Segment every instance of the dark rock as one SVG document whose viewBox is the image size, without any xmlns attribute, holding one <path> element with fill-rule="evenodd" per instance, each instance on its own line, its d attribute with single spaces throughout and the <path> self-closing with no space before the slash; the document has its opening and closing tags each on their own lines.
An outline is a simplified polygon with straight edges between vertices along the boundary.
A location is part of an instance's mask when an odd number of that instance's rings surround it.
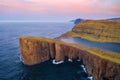
<svg viewBox="0 0 120 80">
<path fill-rule="evenodd" d="M 75 24 L 77 24 L 81 22 L 82 21 L 84 20 L 79 18 L 71 21 L 72 22 Z"/>
</svg>

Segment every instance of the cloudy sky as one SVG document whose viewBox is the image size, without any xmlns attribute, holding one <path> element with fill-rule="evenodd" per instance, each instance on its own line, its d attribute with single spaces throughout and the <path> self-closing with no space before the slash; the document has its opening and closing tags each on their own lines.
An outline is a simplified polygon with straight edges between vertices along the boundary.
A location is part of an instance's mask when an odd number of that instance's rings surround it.
<svg viewBox="0 0 120 80">
<path fill-rule="evenodd" d="M 108 18 L 115 17 L 120 17 L 120 0 L 0 0 L 0 20 L 31 20 L 48 21 L 65 21 L 77 18 L 94 19 Z"/>
</svg>

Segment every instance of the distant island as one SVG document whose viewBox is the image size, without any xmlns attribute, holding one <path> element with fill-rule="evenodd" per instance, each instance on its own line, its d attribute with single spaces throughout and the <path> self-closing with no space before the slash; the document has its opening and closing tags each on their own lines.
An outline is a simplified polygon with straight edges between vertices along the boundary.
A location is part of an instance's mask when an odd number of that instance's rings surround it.
<svg viewBox="0 0 120 80">
<path fill-rule="evenodd" d="M 91 19 L 86 19 L 79 18 L 69 21 L 72 22 L 75 24 L 77 24 L 81 22 L 86 20 L 90 20 Z M 110 18 L 108 19 L 100 19 L 103 20 L 120 20 L 120 18 Z"/>
<path fill-rule="evenodd" d="M 75 24 L 77 24 L 83 21 L 84 21 L 84 19 L 78 18 L 74 20 L 69 21 L 72 22 Z"/>
</svg>

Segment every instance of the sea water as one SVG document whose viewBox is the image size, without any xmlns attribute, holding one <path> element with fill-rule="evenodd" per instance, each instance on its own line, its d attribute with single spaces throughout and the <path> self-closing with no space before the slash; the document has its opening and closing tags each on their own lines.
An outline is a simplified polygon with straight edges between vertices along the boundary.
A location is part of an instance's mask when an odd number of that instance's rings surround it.
<svg viewBox="0 0 120 80">
<path fill-rule="evenodd" d="M 41 22 L 43 23 L 37 22 L 0 22 L 0 80 L 90 80 L 86 78 L 88 76 L 81 66 L 82 65 L 81 63 L 71 62 L 65 62 L 61 64 L 56 65 L 52 63 L 52 60 L 47 61 L 37 65 L 31 66 L 25 66 L 20 60 L 20 56 L 19 41 L 19 37 L 22 36 L 40 36 L 49 38 L 53 38 L 57 37 L 66 32 L 72 29 L 74 25 L 74 24 L 67 22 L 69 23 L 53 23 Z"/>
</svg>

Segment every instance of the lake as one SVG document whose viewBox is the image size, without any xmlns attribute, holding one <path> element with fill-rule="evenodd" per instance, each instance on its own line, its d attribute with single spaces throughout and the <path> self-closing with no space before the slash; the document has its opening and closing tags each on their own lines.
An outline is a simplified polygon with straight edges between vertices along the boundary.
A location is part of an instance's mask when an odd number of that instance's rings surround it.
<svg viewBox="0 0 120 80">
<path fill-rule="evenodd" d="M 65 42 L 66 42 L 79 44 L 89 47 L 96 48 L 109 51 L 120 53 L 120 43 L 112 43 L 100 42 L 96 42 L 83 39 L 76 37 L 72 38 L 60 39 Z"/>
</svg>

